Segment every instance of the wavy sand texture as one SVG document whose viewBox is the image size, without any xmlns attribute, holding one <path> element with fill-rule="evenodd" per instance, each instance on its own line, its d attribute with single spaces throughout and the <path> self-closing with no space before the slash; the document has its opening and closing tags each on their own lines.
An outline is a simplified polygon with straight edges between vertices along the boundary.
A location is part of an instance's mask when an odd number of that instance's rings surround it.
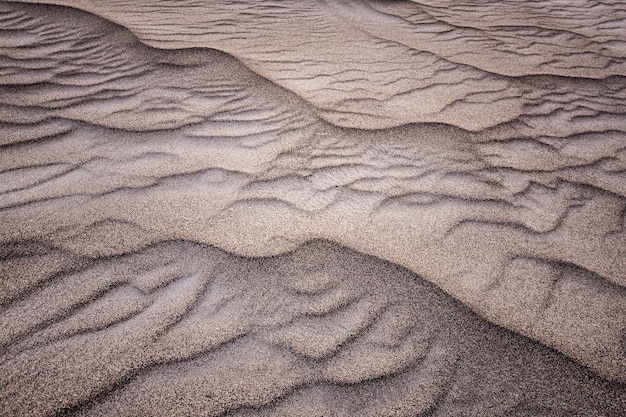
<svg viewBox="0 0 626 417">
<path fill-rule="evenodd" d="M 583 1 L 490 2 L 370 1 L 62 1 L 50 6 L 0 1 L 0 352 L 0 414 L 7 415 L 476 415 L 625 415 L 626 404 L 626 182 L 626 3 Z"/>
</svg>

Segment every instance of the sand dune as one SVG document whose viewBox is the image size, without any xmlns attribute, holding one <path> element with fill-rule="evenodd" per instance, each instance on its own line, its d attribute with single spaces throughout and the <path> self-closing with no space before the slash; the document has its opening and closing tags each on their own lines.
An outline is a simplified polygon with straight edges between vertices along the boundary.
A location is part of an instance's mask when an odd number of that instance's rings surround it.
<svg viewBox="0 0 626 417">
<path fill-rule="evenodd" d="M 159 243 L 132 254 L 97 260 L 76 259 L 64 251 L 57 255 L 74 268 L 38 284 L 37 288 L 14 299 L 2 317 L 3 341 L 8 342 L 0 368 L 3 389 L 0 403 L 6 415 L 48 415 L 70 411 L 80 415 L 334 415 L 568 415 L 619 415 L 626 403 L 623 385 L 610 384 L 557 353 L 516 334 L 490 325 L 425 281 L 406 270 L 327 242 L 316 241 L 288 254 L 270 258 L 241 258 L 197 244 L 181 242 Z M 48 250 L 30 243 L 12 248 L 11 255 L 31 259 Z"/>
<path fill-rule="evenodd" d="M 540 130 L 544 116 L 558 110 L 562 111 L 561 120 L 577 119 L 583 130 L 598 129 L 597 122 L 624 128 L 623 113 L 625 94 L 623 82 L 606 78 L 626 74 L 626 42 L 623 35 L 624 4 L 616 1 L 609 5 L 596 1 L 559 2 L 547 1 L 527 2 L 509 1 L 467 2 L 393 2 L 356 0 L 310 1 L 177 1 L 175 8 L 170 1 L 151 2 L 57 0 L 49 2 L 79 7 L 127 27 L 144 43 L 166 49 L 197 47 L 216 48 L 232 54 L 254 71 L 297 94 L 318 108 L 322 119 L 344 127 L 377 129 L 416 122 L 438 122 L 478 130 L 528 117 L 535 133 L 554 134 L 553 125 Z M 595 83 L 584 80 L 606 80 Z"/>
<path fill-rule="evenodd" d="M 626 411 L 626 40 L 626 3 L 568 2 L 253 1 L 61 2 L 0 2 L 0 391 L 0 414 L 13 415 L 460 415 L 623 415 Z"/>
</svg>

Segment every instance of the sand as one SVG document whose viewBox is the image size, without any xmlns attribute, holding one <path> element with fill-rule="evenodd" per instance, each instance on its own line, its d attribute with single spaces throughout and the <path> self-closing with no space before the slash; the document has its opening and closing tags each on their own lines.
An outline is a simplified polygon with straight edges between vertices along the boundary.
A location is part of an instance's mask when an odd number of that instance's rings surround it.
<svg viewBox="0 0 626 417">
<path fill-rule="evenodd" d="M 56 1 L 0 3 L 0 415 L 369 415 L 496 416 L 625 415 L 626 406 L 626 3 L 576 2 L 286 1 Z"/>
</svg>

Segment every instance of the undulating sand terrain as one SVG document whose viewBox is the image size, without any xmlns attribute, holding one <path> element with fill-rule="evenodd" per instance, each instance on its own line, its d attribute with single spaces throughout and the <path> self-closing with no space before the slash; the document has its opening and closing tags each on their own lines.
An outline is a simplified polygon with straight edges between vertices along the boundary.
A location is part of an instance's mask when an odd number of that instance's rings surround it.
<svg viewBox="0 0 626 417">
<path fill-rule="evenodd" d="M 220 0 L 51 0 L 43 1 L 0 1 L 0 416 L 551 416 L 622 417 L 626 415 L 626 1 L 564 0 Z"/>
</svg>

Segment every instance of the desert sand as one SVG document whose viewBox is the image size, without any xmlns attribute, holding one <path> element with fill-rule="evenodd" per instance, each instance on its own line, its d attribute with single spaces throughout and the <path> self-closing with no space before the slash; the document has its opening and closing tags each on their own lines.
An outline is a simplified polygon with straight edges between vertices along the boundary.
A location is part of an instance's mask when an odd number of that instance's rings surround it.
<svg viewBox="0 0 626 417">
<path fill-rule="evenodd" d="M 0 416 L 251 416 L 626 416 L 626 2 L 569 1 L 169 0 L 0 1 Z"/>
</svg>

